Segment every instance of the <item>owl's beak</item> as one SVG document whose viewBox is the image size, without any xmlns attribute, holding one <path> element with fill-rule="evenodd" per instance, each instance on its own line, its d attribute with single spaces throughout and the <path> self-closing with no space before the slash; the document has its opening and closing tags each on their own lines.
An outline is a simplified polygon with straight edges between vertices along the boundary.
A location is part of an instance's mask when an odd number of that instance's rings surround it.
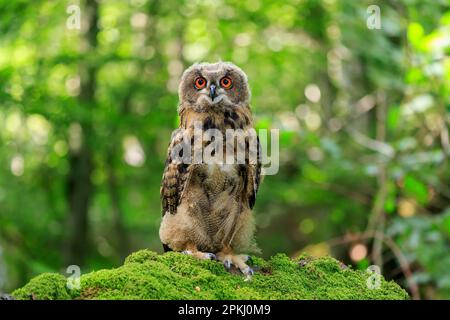
<svg viewBox="0 0 450 320">
<path fill-rule="evenodd" d="M 216 87 L 215 85 L 211 85 L 210 88 L 210 97 L 213 102 L 214 100 L 214 99 L 216 96 Z"/>
</svg>

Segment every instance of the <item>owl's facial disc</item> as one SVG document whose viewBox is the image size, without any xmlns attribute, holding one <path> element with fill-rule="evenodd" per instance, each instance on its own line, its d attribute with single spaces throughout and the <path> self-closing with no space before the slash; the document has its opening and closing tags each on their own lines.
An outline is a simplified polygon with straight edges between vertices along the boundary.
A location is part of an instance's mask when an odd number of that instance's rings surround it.
<svg viewBox="0 0 450 320">
<path fill-rule="evenodd" d="M 186 70 L 183 74 L 179 88 L 179 96 L 181 103 L 198 111 L 205 111 L 209 108 L 216 109 L 220 112 L 225 107 L 231 107 L 248 106 L 250 94 L 246 76 L 241 69 L 231 63 L 221 62 L 217 63 L 205 63 L 195 64 Z"/>
</svg>

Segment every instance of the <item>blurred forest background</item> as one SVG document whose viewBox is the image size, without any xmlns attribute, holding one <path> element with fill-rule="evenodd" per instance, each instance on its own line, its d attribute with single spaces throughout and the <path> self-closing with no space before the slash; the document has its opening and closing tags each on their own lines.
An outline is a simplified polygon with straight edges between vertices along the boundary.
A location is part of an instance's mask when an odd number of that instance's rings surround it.
<svg viewBox="0 0 450 320">
<path fill-rule="evenodd" d="M 380 266 L 384 275 L 406 288 L 415 299 L 450 299 L 450 141 L 450 6 L 447 0 L 393 0 L 379 1 L 295 0 L 279 2 L 264 0 L 208 0 L 160 1 L 154 0 L 50 1 L 0 0 L 0 291 L 8 292 L 40 273 L 53 270 L 65 273 L 67 265 L 80 265 L 83 273 L 119 265 L 127 254 L 143 247 L 162 252 L 158 236 L 160 213 L 159 187 L 171 132 L 177 125 L 177 86 L 182 71 L 194 62 L 225 60 L 239 65 L 248 75 L 253 94 L 252 105 L 258 128 L 280 128 L 280 170 L 277 175 L 267 176 L 259 192 L 255 212 L 258 224 L 257 238 L 265 258 L 282 251 L 293 257 L 305 251 L 315 255 L 331 255 L 361 270 L 373 264 Z M 381 9 L 381 29 L 369 29 L 366 22 L 373 13 L 366 10 L 373 3 Z M 80 6 L 81 29 L 73 29 L 75 9 Z"/>
</svg>

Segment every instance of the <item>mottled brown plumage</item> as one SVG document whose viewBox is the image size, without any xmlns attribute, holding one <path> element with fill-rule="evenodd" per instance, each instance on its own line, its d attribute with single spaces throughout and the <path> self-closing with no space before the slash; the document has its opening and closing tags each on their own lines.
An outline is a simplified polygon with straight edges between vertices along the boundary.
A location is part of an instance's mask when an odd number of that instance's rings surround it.
<svg viewBox="0 0 450 320">
<path fill-rule="evenodd" d="M 232 263 L 247 275 L 253 272 L 246 264 L 244 255 L 236 255 L 235 253 L 254 252 L 258 251 L 254 238 L 254 225 L 252 212 L 260 182 L 261 166 L 259 159 L 259 141 L 254 133 L 252 116 L 249 104 L 250 93 L 246 76 L 239 68 L 230 63 L 220 63 L 210 64 L 195 64 L 184 72 L 179 89 L 179 105 L 180 127 L 172 136 L 162 181 L 161 192 L 163 215 L 160 231 L 160 237 L 166 250 L 184 251 L 199 258 L 209 258 L 216 255 L 228 268 Z M 244 138 L 231 146 L 233 160 L 237 160 L 238 150 L 245 150 L 245 163 L 225 164 L 221 162 L 214 163 L 196 162 L 194 155 L 196 151 L 212 146 L 211 156 L 217 156 L 222 152 L 226 155 L 226 144 L 221 149 L 213 144 L 222 138 L 225 142 L 227 129 L 237 130 Z M 194 141 L 195 130 L 207 131 L 213 129 L 219 135 L 210 141 Z M 251 147 L 253 141 L 256 145 L 257 162 L 251 161 Z M 190 152 L 181 151 L 183 147 L 191 147 Z M 187 163 L 186 159 L 194 160 L 194 163 Z"/>
</svg>

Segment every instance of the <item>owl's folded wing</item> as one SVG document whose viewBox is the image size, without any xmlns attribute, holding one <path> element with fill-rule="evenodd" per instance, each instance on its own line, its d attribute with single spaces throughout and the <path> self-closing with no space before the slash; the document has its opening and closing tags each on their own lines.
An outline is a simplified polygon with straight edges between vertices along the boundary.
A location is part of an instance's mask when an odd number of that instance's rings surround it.
<svg viewBox="0 0 450 320">
<path fill-rule="evenodd" d="M 162 215 L 164 216 L 166 213 L 175 214 L 178 206 L 180 204 L 183 193 L 191 172 L 191 165 L 184 163 L 178 159 L 174 159 L 173 150 L 179 150 L 179 148 L 183 142 L 183 135 L 176 131 L 174 134 L 168 150 L 168 154 L 161 184 L 160 194 L 162 203 Z"/>
<path fill-rule="evenodd" d="M 245 188 L 246 192 L 245 196 L 248 201 L 248 206 L 249 204 L 250 209 L 253 209 L 256 199 L 256 195 L 259 189 L 260 184 L 262 179 L 261 172 L 261 148 L 259 138 L 257 138 L 257 164 L 251 164 L 247 165 L 246 170 L 246 180 L 247 178 L 246 185 L 247 187 Z"/>
</svg>

